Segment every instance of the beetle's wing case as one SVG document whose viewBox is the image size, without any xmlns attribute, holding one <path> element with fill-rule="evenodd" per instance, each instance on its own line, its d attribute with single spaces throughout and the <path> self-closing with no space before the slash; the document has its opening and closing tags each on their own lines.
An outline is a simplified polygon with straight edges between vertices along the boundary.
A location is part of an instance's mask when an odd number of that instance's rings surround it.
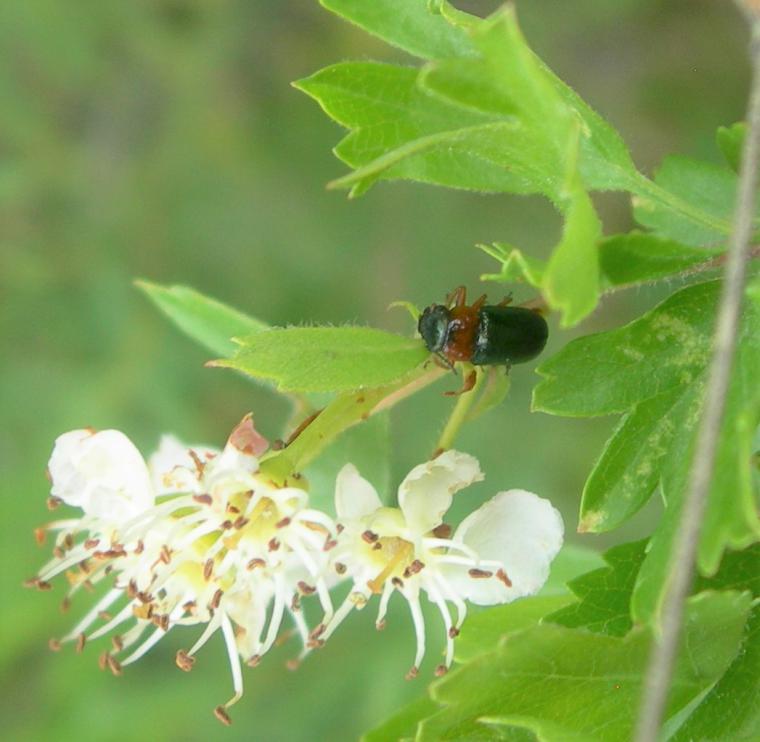
<svg viewBox="0 0 760 742">
<path fill-rule="evenodd" d="M 548 336 L 548 327 L 544 317 L 532 310 L 522 307 L 487 305 L 480 310 L 478 331 L 471 363 L 478 365 L 514 364 L 528 361 L 538 356 L 545 346 Z"/>
</svg>

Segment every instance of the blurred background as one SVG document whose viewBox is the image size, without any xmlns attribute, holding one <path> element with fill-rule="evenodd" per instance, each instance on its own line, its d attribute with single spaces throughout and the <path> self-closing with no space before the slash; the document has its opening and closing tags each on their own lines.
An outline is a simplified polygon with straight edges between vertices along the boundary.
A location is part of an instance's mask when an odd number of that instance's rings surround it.
<svg viewBox="0 0 760 742">
<path fill-rule="evenodd" d="M 0 10 L 0 386 L 2 483 L 0 696 L 4 740 L 352 740 L 424 689 L 436 663 L 438 624 L 431 620 L 432 656 L 414 684 L 402 680 L 413 656 L 413 630 L 402 600 L 397 602 L 385 634 L 376 635 L 370 613 L 354 615 L 328 645 L 293 674 L 283 667 L 296 645 L 282 646 L 246 675 L 247 695 L 233 710 L 234 726 L 221 728 L 210 710 L 231 692 L 221 639 L 209 643 L 189 676 L 174 668 L 174 652 L 191 639 L 179 629 L 121 678 L 102 675 L 96 667 L 97 647 L 51 655 L 46 639 L 63 633 L 86 607 L 80 601 L 63 617 L 56 596 L 20 588 L 48 555 L 33 542 L 32 527 L 47 520 L 45 466 L 56 434 L 82 426 L 121 428 L 148 454 L 165 430 L 191 441 L 220 445 L 245 411 L 254 410 L 260 430 L 278 436 L 289 408 L 272 394 L 227 371 L 203 368 L 207 355 L 169 325 L 131 284 L 135 277 L 192 286 L 274 324 L 354 321 L 402 332 L 412 330 L 404 312 L 385 310 L 395 298 L 430 304 L 460 282 L 479 292 L 478 276 L 495 267 L 473 244 L 503 239 L 542 257 L 558 236 L 559 220 L 542 199 L 481 196 L 404 183 L 381 184 L 357 202 L 325 189 L 325 182 L 346 170 L 330 153 L 341 131 L 288 83 L 334 61 L 352 58 L 410 61 L 307 0 L 3 0 Z M 716 161 L 714 129 L 742 118 L 746 88 L 745 31 L 732 4 L 701 0 L 536 0 L 517 2 L 524 33 L 540 56 L 622 131 L 639 166 L 647 173 L 671 150 Z M 488 480 L 467 492 L 463 513 L 500 488 L 521 486 L 551 498 L 564 513 L 571 540 L 598 548 L 645 533 L 657 510 L 654 504 L 612 538 L 573 535 L 581 485 L 614 420 L 563 420 L 528 412 L 533 367 L 516 367 L 510 399 L 461 436 L 458 447 L 479 454 Z M 391 416 L 391 497 L 404 473 L 430 453 L 450 404 L 440 392 L 459 383 L 453 378 L 399 407 Z M 573 336 L 625 322 L 658 300 L 656 289 L 618 295 L 573 333 L 554 331 L 547 354 Z M 598 198 L 608 232 L 631 228 L 628 202 L 619 194 Z M 473 0 L 462 6 L 485 16 L 497 3 Z M 485 288 L 497 299 L 506 289 L 495 285 Z"/>
</svg>

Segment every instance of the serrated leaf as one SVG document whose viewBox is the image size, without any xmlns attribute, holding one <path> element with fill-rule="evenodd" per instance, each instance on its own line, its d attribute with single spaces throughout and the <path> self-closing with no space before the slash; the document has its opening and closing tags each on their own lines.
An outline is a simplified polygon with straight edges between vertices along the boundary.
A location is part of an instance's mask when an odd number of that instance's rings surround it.
<svg viewBox="0 0 760 742">
<path fill-rule="evenodd" d="M 638 223 L 651 229 L 660 236 L 678 241 L 688 245 L 705 246 L 718 245 L 724 241 L 730 232 L 730 223 L 734 208 L 737 183 L 737 175 L 727 168 L 676 155 L 666 157 L 655 176 L 655 183 L 664 191 L 656 198 L 640 195 L 634 199 L 634 216 Z M 674 209 L 667 201 L 668 196 L 687 204 L 700 215 L 700 221 Z"/>
<path fill-rule="evenodd" d="M 240 340 L 239 348 L 233 358 L 216 361 L 213 365 L 236 369 L 254 377 L 275 380 L 280 390 L 312 392 L 335 392 L 378 387 L 397 381 L 417 367 L 430 356 L 421 340 L 408 338 L 372 328 L 346 326 L 342 327 L 295 327 L 270 329 Z"/>
<path fill-rule="evenodd" d="M 638 285 L 685 273 L 698 266 L 703 266 L 723 252 L 719 249 L 699 248 L 686 245 L 651 234 L 638 232 L 633 232 L 605 238 L 599 245 L 599 260 L 604 283 L 608 286 L 617 287 Z"/>
<path fill-rule="evenodd" d="M 630 738 L 638 709 L 638 702 L 651 644 L 651 635 L 647 629 L 636 629 L 622 639 L 544 623 L 536 627 L 508 635 L 497 651 L 479 658 L 449 674 L 431 687 L 433 699 L 444 706 L 443 710 L 423 720 L 419 725 L 416 739 L 422 742 L 481 738 L 485 719 L 532 728 L 543 742 L 563 742 L 568 739 L 583 739 L 589 742 Z M 750 596 L 745 593 L 704 593 L 689 601 L 681 651 L 665 716 L 670 717 L 718 679 L 736 656 L 750 604 Z"/>
<path fill-rule="evenodd" d="M 231 339 L 269 328 L 267 324 L 185 286 L 164 286 L 146 281 L 134 282 L 162 312 L 189 337 L 214 354 L 222 356 L 231 355 L 237 347 Z"/>
<path fill-rule="evenodd" d="M 658 482 L 662 482 L 668 509 L 657 527 L 634 594 L 635 615 L 641 620 L 657 620 L 668 557 L 691 460 L 691 443 L 700 412 L 720 282 L 713 281 L 684 288 L 642 317 L 623 328 L 575 340 L 537 369 L 544 379 L 534 390 L 534 409 L 576 417 L 626 412 L 585 484 L 581 507 L 580 530 L 599 532 L 615 527 L 636 512 L 648 499 Z M 707 575 L 716 569 L 725 548 L 741 548 L 760 538 L 755 498 L 750 473 L 752 436 L 760 418 L 760 311 L 749 303 L 743 314 L 738 352 L 699 550 L 699 569 Z"/>
<path fill-rule="evenodd" d="M 554 613 L 546 615 L 544 620 L 572 628 L 585 628 L 593 632 L 614 636 L 624 636 L 633 626 L 630 614 L 630 602 L 637 575 L 645 554 L 647 539 L 614 547 L 603 554 L 608 566 L 583 575 L 572 580 L 567 587 L 580 599 Z"/>
<path fill-rule="evenodd" d="M 747 130 L 747 126 L 745 122 L 738 122 L 728 127 L 722 126 L 718 127 L 716 134 L 716 143 L 728 165 L 734 172 L 738 173 L 741 159 L 743 145 Z"/>
<path fill-rule="evenodd" d="M 427 59 L 436 59 L 473 54 L 474 50 L 467 34 L 460 28 L 448 22 L 442 14 L 433 11 L 428 0 L 319 0 L 324 7 L 387 42 L 413 55 Z"/>
</svg>

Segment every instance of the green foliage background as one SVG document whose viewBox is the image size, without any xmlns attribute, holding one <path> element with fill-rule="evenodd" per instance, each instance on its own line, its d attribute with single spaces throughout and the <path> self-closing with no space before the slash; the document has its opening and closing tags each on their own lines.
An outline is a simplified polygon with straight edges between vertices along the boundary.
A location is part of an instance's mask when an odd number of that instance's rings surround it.
<svg viewBox="0 0 760 742">
<path fill-rule="evenodd" d="M 476 290 L 477 277 L 495 264 L 471 245 L 508 239 L 531 250 L 557 242 L 561 221 L 543 199 L 472 195 L 412 184 L 382 185 L 353 203 L 323 185 L 344 171 L 328 150 L 339 131 L 290 82 L 344 57 L 404 62 L 405 57 L 304 0 L 141 0 L 133 2 L 6 0 L 0 12 L 0 312 L 0 454 L 2 465 L 0 704 L 6 740 L 258 739 L 275 740 L 353 739 L 423 691 L 427 679 L 405 683 L 414 638 L 403 604 L 391 612 L 387 632 L 375 636 L 371 615 L 355 615 L 327 646 L 292 674 L 283 667 L 295 646 L 282 647 L 246 675 L 247 696 L 234 710 L 235 726 L 223 731 L 209 710 L 228 695 L 229 680 L 220 639 L 203 652 L 190 676 L 175 669 L 173 654 L 189 637 L 171 637 L 119 679 L 102 676 L 96 666 L 97 648 L 51 656 L 45 643 L 76 619 L 58 614 L 54 595 L 24 591 L 19 585 L 46 557 L 33 543 L 32 528 L 47 519 L 44 466 L 56 434 L 79 426 L 122 428 L 148 453 L 163 431 L 218 445 L 245 411 L 254 410 L 260 430 L 275 437 L 289 412 L 282 400 L 226 370 L 202 368 L 207 356 L 166 322 L 132 286 L 133 277 L 188 284 L 274 324 L 355 321 L 402 332 L 411 329 L 406 313 L 384 310 L 397 297 L 425 306 L 461 282 Z M 517 4 L 523 31 L 538 54 L 621 131 L 638 165 L 649 173 L 667 151 L 715 160 L 714 128 L 742 118 L 746 85 L 742 25 L 730 6 L 704 0 L 536 1 Z M 583 483 L 613 421 L 571 420 L 528 413 L 532 368 L 518 368 L 508 401 L 463 435 L 458 446 L 479 454 L 488 480 L 467 493 L 461 512 L 500 488 L 519 485 L 556 501 L 573 532 Z M 392 416 L 392 484 L 429 453 L 450 404 L 439 393 L 458 384 L 452 379 L 401 406 Z M 576 332 L 606 329 L 635 316 L 662 296 L 645 290 L 614 297 Z M 597 198 L 608 233 L 631 227 L 623 195 Z M 615 542 L 636 538 L 658 515 L 656 501 L 614 535 Z M 609 537 L 585 536 L 576 540 L 599 548 L 612 544 Z M 546 356 L 571 337 L 556 330 Z M 484 14 L 497 4 L 480 0 L 465 6 Z"/>
</svg>

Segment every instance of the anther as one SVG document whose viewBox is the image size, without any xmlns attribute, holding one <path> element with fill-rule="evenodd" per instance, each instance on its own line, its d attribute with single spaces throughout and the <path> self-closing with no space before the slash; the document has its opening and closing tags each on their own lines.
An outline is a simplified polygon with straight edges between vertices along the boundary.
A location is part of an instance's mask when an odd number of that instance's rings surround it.
<svg viewBox="0 0 760 742">
<path fill-rule="evenodd" d="M 112 648 L 113 648 L 114 652 L 119 652 L 123 650 L 124 644 L 121 635 L 115 635 L 111 637 Z"/>
<path fill-rule="evenodd" d="M 453 626 L 449 628 L 448 635 L 452 639 L 457 637 L 460 633 L 459 629 Z"/>
<path fill-rule="evenodd" d="M 379 541 L 378 541 L 373 544 L 373 550 L 381 550 L 382 548 L 382 543 Z"/>
<path fill-rule="evenodd" d="M 68 550 L 72 549 L 74 545 L 73 537 L 71 533 L 67 533 L 64 538 L 63 541 L 65 549 Z"/>
<path fill-rule="evenodd" d="M 228 512 L 232 514 L 238 514 L 240 513 L 240 509 L 236 506 L 230 503 L 228 503 L 225 509 L 227 513 Z"/>
<path fill-rule="evenodd" d="M 338 540 L 328 538 L 325 542 L 323 546 L 323 551 L 327 552 L 335 548 L 338 544 Z"/>
<path fill-rule="evenodd" d="M 276 538 L 272 538 L 268 543 L 268 547 L 269 551 L 277 551 L 280 547 L 280 543 Z"/>
<path fill-rule="evenodd" d="M 209 581 L 213 573 L 214 561 L 211 557 L 204 563 L 203 576 L 206 581 Z"/>
<path fill-rule="evenodd" d="M 291 522 L 291 518 L 286 516 L 279 521 L 275 524 L 275 527 L 279 529 L 288 526 Z"/>
<path fill-rule="evenodd" d="M 324 623 L 320 623 L 310 632 L 309 637 L 315 640 L 319 638 L 323 634 L 326 629 L 326 625 Z"/>
<path fill-rule="evenodd" d="M 108 664 L 108 659 L 109 653 L 104 651 L 100 655 L 98 659 L 98 666 L 101 671 L 105 670 Z"/>
<path fill-rule="evenodd" d="M 334 567 L 335 571 L 339 574 L 344 574 L 347 570 L 347 568 L 345 564 L 339 562 L 335 562 Z"/>
<path fill-rule="evenodd" d="M 53 549 L 53 556 L 59 559 L 63 559 L 65 555 L 65 551 L 62 547 L 58 546 Z"/>
<path fill-rule="evenodd" d="M 295 659 L 291 659 L 286 661 L 285 665 L 288 670 L 293 671 L 297 670 L 299 668 L 300 664 L 299 660 Z"/>
<path fill-rule="evenodd" d="M 418 667 L 414 666 L 413 665 L 407 673 L 406 672 L 405 679 L 408 680 L 412 680 L 418 677 L 419 671 Z"/>
<path fill-rule="evenodd" d="M 249 571 L 254 569 L 258 567 L 262 567 L 262 568 L 266 566 L 266 561 L 261 558 L 253 558 L 247 563 L 246 567 Z"/>
<path fill-rule="evenodd" d="M 241 529 L 251 521 L 249 519 L 241 515 L 234 521 L 233 526 L 236 529 Z"/>
<path fill-rule="evenodd" d="M 470 577 L 478 579 L 485 578 L 489 578 L 493 576 L 493 572 L 476 568 L 468 569 L 468 573 Z"/>
<path fill-rule="evenodd" d="M 197 494 L 192 496 L 192 500 L 200 504 L 207 505 L 211 505 L 213 501 L 211 496 L 208 494 Z"/>
<path fill-rule="evenodd" d="M 144 542 L 141 538 L 140 540 L 138 540 L 137 544 L 134 550 L 134 554 L 137 555 L 141 554 L 144 550 L 145 547 Z"/>
<path fill-rule="evenodd" d="M 379 535 L 375 533 L 370 530 L 367 530 L 362 533 L 362 539 L 366 542 L 370 544 L 374 543 L 379 539 Z"/>
<path fill-rule="evenodd" d="M 442 523 L 432 530 L 433 535 L 437 538 L 443 539 L 447 539 L 451 536 L 452 528 L 449 524 Z"/>
<path fill-rule="evenodd" d="M 402 579 L 396 576 L 394 576 L 391 581 L 394 586 L 398 588 L 402 588 L 404 587 L 404 583 Z"/>
<path fill-rule="evenodd" d="M 434 675 L 437 677 L 441 677 L 445 675 L 448 671 L 447 665 L 441 664 L 436 667 L 434 671 Z"/>
<path fill-rule="evenodd" d="M 297 586 L 300 592 L 304 595 L 308 595 L 312 594 L 316 592 L 316 588 L 307 584 L 305 581 L 298 581 Z"/>
<path fill-rule="evenodd" d="M 107 653 L 107 657 L 106 661 L 109 669 L 114 676 L 120 676 L 122 673 L 122 669 L 121 665 L 118 660 L 109 653 Z"/>
<path fill-rule="evenodd" d="M 62 503 L 62 501 L 59 497 L 49 496 L 46 502 L 48 510 L 52 511 L 59 507 Z"/>
<path fill-rule="evenodd" d="M 84 541 L 84 548 L 89 550 L 93 549 L 99 545 L 100 541 L 96 538 L 89 538 Z"/>
<path fill-rule="evenodd" d="M 385 629 L 387 624 L 386 620 L 382 618 L 382 620 L 376 622 L 375 626 L 377 631 L 381 631 Z"/>
<path fill-rule="evenodd" d="M 250 667 L 256 667 L 260 664 L 261 660 L 261 655 L 252 655 L 247 661 L 246 664 Z"/>
<path fill-rule="evenodd" d="M 48 641 L 49 650 L 56 652 L 60 651 L 61 647 L 61 643 L 58 639 L 52 638 Z"/>
<path fill-rule="evenodd" d="M 418 573 L 423 569 L 425 565 L 419 559 L 415 559 L 405 570 L 404 577 L 409 578 L 409 577 Z"/>
<path fill-rule="evenodd" d="M 216 610 L 219 606 L 224 592 L 221 588 L 216 590 L 209 605 L 209 609 Z"/>
<path fill-rule="evenodd" d="M 81 653 L 85 646 L 86 640 L 86 636 L 84 633 L 80 633 L 77 638 L 75 649 L 76 653 Z"/>
<path fill-rule="evenodd" d="M 496 573 L 496 577 L 507 587 L 512 587 L 512 582 L 506 573 L 503 569 L 498 569 Z"/>
<path fill-rule="evenodd" d="M 43 527 L 39 527 L 34 529 L 34 536 L 35 540 L 38 545 L 43 545 L 46 539 L 46 531 Z"/>
<path fill-rule="evenodd" d="M 70 598 L 67 596 L 61 601 L 60 608 L 61 612 L 64 613 L 68 612 L 71 602 Z"/>
<path fill-rule="evenodd" d="M 230 726 L 232 724 L 232 720 L 226 710 L 223 706 L 219 705 L 214 710 L 214 715 L 220 722 L 226 726 Z"/>
<path fill-rule="evenodd" d="M 161 547 L 159 558 L 163 563 L 168 564 L 171 562 L 171 551 L 167 544 Z"/>
<path fill-rule="evenodd" d="M 300 598 L 298 594 L 294 594 L 291 601 L 291 611 L 296 612 L 300 610 L 301 606 L 300 602 Z"/>
<path fill-rule="evenodd" d="M 224 521 L 220 524 L 220 528 L 223 530 L 227 530 L 231 529 L 233 525 L 232 521 L 228 519 Z"/>
<path fill-rule="evenodd" d="M 176 655 L 175 660 L 177 667 L 181 670 L 185 672 L 191 671 L 195 663 L 195 658 L 191 656 L 184 650 L 179 650 Z"/>
</svg>

